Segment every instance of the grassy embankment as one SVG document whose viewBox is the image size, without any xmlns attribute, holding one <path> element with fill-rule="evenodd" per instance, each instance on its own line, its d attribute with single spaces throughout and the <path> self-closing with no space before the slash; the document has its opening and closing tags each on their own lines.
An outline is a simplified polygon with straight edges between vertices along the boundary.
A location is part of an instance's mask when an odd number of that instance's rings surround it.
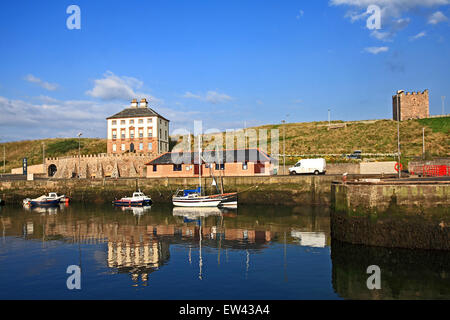
<svg viewBox="0 0 450 320">
<path fill-rule="evenodd" d="M 282 153 L 283 143 L 283 132 L 285 128 L 286 143 L 286 154 L 292 155 L 309 154 L 347 154 L 359 149 L 366 153 L 397 153 L 397 123 L 390 120 L 371 121 L 345 122 L 346 127 L 328 130 L 328 122 L 292 123 L 284 125 L 267 125 L 248 129 L 279 129 L 280 140 L 279 141 L 280 153 Z M 434 118 L 401 122 L 400 129 L 401 134 L 400 141 L 404 164 L 414 157 L 422 156 L 422 128 L 425 128 L 426 158 L 439 157 L 450 157 L 450 117 L 444 118 Z M 6 173 L 10 172 L 11 168 L 21 167 L 22 157 L 27 157 L 29 165 L 42 164 L 42 143 L 45 144 L 46 157 L 56 157 L 78 155 L 78 139 L 71 139 L 52 139 L 14 142 L 0 144 L 0 172 L 3 172 L 3 145 L 6 145 Z M 97 154 L 106 152 L 106 139 L 81 139 L 81 154 Z M 339 162 L 346 161 L 340 157 L 327 157 L 328 162 Z M 298 158 L 286 158 L 288 163 L 296 162 Z M 345 124 L 341 121 L 333 121 L 332 125 Z M 268 149 L 270 152 L 270 134 L 268 140 Z M 204 142 L 209 145 L 212 141 Z M 382 160 L 396 160 L 387 158 Z M 192 144 L 197 140 L 192 139 Z"/>
</svg>

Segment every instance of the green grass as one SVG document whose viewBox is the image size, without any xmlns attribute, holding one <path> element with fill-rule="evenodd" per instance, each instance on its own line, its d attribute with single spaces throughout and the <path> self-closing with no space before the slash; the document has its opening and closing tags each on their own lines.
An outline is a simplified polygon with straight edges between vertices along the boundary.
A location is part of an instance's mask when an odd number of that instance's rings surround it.
<svg viewBox="0 0 450 320">
<path fill-rule="evenodd" d="M 445 134 L 450 134 L 450 117 L 444 117 L 442 118 L 438 118 L 422 119 L 418 120 L 419 123 L 432 129 L 433 132 L 441 132 Z"/>
<path fill-rule="evenodd" d="M 45 147 L 45 157 L 61 157 L 78 155 L 78 139 L 63 139 L 59 138 L 57 139 L 33 140 L 12 142 L 0 144 L 0 173 L 3 173 L 3 146 L 5 146 L 6 156 L 6 161 L 5 172 L 9 173 L 11 169 L 21 167 L 23 158 L 27 158 L 28 162 L 28 165 L 42 164 L 43 156 L 43 144 Z M 84 138 L 81 141 L 81 155 L 92 154 L 107 153 L 107 148 L 106 139 Z"/>
</svg>

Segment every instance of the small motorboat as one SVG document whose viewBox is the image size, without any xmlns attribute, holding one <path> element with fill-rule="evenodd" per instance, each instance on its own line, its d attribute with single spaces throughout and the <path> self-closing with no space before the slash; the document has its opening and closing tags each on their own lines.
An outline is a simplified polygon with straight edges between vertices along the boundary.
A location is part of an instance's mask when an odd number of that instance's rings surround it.
<svg viewBox="0 0 450 320">
<path fill-rule="evenodd" d="M 143 193 L 141 191 L 135 192 L 134 192 L 132 197 L 125 197 L 118 200 L 117 199 L 113 201 L 113 204 L 117 206 L 125 206 L 129 207 L 134 206 L 149 206 L 153 203 L 152 202 L 151 198 L 147 196 Z"/>
<path fill-rule="evenodd" d="M 56 199 L 48 198 L 47 196 L 43 195 L 43 196 L 33 199 L 28 198 L 23 200 L 23 202 L 24 206 L 28 206 L 32 207 L 39 206 L 58 206 L 60 203 L 60 199 Z"/>
<path fill-rule="evenodd" d="M 50 194 L 46 197 L 49 199 L 58 199 L 59 201 L 59 203 L 66 204 L 68 204 L 70 200 L 69 197 L 64 196 L 66 195 L 59 195 L 56 193 L 48 193 Z"/>
</svg>

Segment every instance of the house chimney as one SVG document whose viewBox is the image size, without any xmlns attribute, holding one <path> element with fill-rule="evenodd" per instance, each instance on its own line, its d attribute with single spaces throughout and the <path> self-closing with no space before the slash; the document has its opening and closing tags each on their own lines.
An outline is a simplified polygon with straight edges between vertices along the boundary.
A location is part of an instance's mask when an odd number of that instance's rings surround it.
<svg viewBox="0 0 450 320">
<path fill-rule="evenodd" d="M 133 99 L 131 103 L 131 106 L 129 107 L 133 108 L 137 108 L 138 106 L 137 99 Z"/>
<path fill-rule="evenodd" d="M 140 106 L 138 107 L 143 108 L 147 108 L 148 103 L 146 99 L 144 98 L 142 98 L 140 102 Z"/>
</svg>

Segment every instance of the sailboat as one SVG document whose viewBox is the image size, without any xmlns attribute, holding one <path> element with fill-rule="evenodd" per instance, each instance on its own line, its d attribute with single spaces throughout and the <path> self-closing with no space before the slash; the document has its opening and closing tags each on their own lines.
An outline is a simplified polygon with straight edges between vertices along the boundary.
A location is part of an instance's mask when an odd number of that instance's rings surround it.
<svg viewBox="0 0 450 320">
<path fill-rule="evenodd" d="M 194 190 L 178 190 L 176 194 L 173 196 L 172 201 L 174 206 L 187 207 L 217 207 L 222 201 L 222 197 L 212 196 L 202 196 L 202 180 L 201 182 L 202 175 L 202 159 L 201 154 L 202 150 L 201 145 L 201 136 L 199 133 L 199 155 L 198 160 L 199 164 L 199 187 Z"/>
</svg>

